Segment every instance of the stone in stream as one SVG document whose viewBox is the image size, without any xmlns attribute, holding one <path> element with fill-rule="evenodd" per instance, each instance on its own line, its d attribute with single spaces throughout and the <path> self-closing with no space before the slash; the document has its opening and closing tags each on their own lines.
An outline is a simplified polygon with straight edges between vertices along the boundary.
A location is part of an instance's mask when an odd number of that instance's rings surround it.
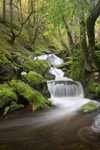
<svg viewBox="0 0 100 150">
<path fill-rule="evenodd" d="M 89 102 L 81 107 L 80 110 L 84 112 L 91 112 L 96 110 L 99 109 L 99 105 L 93 101 Z"/>
</svg>

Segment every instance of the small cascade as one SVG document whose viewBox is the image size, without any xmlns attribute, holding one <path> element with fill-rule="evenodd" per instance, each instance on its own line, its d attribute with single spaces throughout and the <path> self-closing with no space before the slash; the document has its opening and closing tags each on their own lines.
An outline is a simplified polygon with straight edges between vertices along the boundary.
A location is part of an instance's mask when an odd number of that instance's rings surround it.
<svg viewBox="0 0 100 150">
<path fill-rule="evenodd" d="M 79 97 L 83 98 L 84 96 L 83 88 L 82 87 L 81 83 L 77 82 L 72 81 L 74 80 L 69 80 L 65 79 L 67 80 L 63 79 L 65 80 L 54 80 L 46 82 L 48 83 L 48 89 L 51 94 L 52 99 L 54 97 L 62 98 L 61 97 L 63 98 L 64 97 Z"/>
<path fill-rule="evenodd" d="M 32 58 L 36 60 L 37 59 L 41 59 L 49 61 L 51 64 L 55 66 L 63 63 L 64 62 L 63 59 L 61 59 L 54 54 L 50 54 L 48 55 L 44 55 L 38 56 L 34 58 Z"/>
<path fill-rule="evenodd" d="M 55 67 L 50 67 L 48 71 L 50 73 L 56 76 L 54 77 L 57 78 L 62 78 L 64 76 L 64 72 L 60 69 L 58 69 Z"/>
</svg>

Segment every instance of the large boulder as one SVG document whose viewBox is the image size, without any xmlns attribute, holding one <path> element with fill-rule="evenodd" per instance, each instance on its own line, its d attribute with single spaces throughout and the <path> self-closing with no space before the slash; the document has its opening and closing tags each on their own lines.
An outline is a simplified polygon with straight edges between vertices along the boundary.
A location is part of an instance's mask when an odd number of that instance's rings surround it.
<svg viewBox="0 0 100 150">
<path fill-rule="evenodd" d="M 17 102 L 18 100 L 18 96 L 17 95 L 12 88 L 9 87 L 8 84 L 1 84 L 0 87 L 0 109 L 4 107 L 6 107 L 6 106 L 11 104 L 11 102 Z"/>
<path fill-rule="evenodd" d="M 50 97 L 50 95 L 47 87 L 47 83 L 44 77 L 41 75 L 35 72 L 31 71 L 27 74 L 23 75 L 23 77 L 30 86 L 35 89 L 41 92 L 44 96 L 49 97 Z"/>
<path fill-rule="evenodd" d="M 32 103 L 33 105 L 33 109 L 34 111 L 38 109 L 48 107 L 52 105 L 50 101 L 44 97 L 41 93 L 33 89 L 28 85 L 21 81 L 17 80 L 13 80 L 10 82 L 10 86 L 13 88 L 16 93 L 18 93 L 19 96 L 22 96 L 20 97 L 24 99 L 21 99 L 20 98 L 20 104 L 21 102 L 22 104 L 24 100 L 24 104 L 25 103 L 27 102 L 27 104 L 28 104 Z M 23 101 L 21 101 L 22 100 L 23 100 Z"/>
<path fill-rule="evenodd" d="M 99 109 L 99 105 L 93 101 L 89 102 L 86 104 L 82 106 L 80 110 L 84 112 L 89 112 L 94 111 L 98 109 Z"/>
<path fill-rule="evenodd" d="M 20 66 L 13 61 L 12 55 L 5 51 L 1 50 L 0 53 L 0 82 L 10 80 L 13 78 L 16 78 L 17 76 L 18 71 L 20 67 Z"/>
<path fill-rule="evenodd" d="M 26 61 L 23 65 L 22 63 L 22 67 L 23 71 L 27 72 L 32 71 L 36 72 L 42 75 L 46 75 L 45 74 L 50 66 L 50 63 L 48 61 L 44 60 L 28 60 L 30 61 Z"/>
</svg>

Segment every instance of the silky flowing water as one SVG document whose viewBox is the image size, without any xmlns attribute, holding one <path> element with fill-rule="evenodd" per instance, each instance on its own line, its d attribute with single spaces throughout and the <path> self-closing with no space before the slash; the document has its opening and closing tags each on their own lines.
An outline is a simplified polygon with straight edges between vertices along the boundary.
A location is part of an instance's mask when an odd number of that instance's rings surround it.
<svg viewBox="0 0 100 150">
<path fill-rule="evenodd" d="M 56 76 L 56 80 L 47 81 L 48 87 L 49 90 L 51 94 L 51 98 L 54 104 L 54 107 L 48 109 L 42 110 L 35 112 L 26 111 L 26 112 L 22 111 L 19 114 L 15 113 L 13 115 L 9 115 L 8 119 L 6 120 L 1 120 L 0 123 L 0 150 L 100 150 L 100 110 L 94 112 L 88 113 L 84 113 L 80 111 L 80 107 L 92 100 L 84 98 L 84 94 L 83 89 L 81 83 L 73 81 L 72 79 L 65 77 L 63 77 L 63 74 L 61 70 L 57 70 L 54 65 L 49 71 Z M 48 59 L 47 58 L 46 56 L 40 57 Z M 60 58 L 58 62 L 60 65 Z M 49 57 L 49 61 L 50 61 L 50 59 L 51 54 Z M 62 64 L 62 59 L 61 62 Z"/>
</svg>

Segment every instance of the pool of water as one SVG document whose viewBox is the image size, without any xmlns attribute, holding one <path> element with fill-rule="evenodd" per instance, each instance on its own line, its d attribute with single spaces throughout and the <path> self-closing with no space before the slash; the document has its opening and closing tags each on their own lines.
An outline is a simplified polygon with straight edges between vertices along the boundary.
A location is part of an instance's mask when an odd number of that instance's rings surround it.
<svg viewBox="0 0 100 150">
<path fill-rule="evenodd" d="M 0 150 L 100 150 L 100 129 L 99 125 L 100 121 L 100 110 L 94 112 L 88 113 L 83 113 L 77 110 L 78 111 L 65 111 L 64 108 L 56 107 L 45 110 L 43 110 L 36 112 L 32 112 L 28 111 L 19 113 L 18 115 L 16 114 L 11 117 L 10 118 L 9 116 L 7 120 L 1 120 L 0 123 Z"/>
</svg>

